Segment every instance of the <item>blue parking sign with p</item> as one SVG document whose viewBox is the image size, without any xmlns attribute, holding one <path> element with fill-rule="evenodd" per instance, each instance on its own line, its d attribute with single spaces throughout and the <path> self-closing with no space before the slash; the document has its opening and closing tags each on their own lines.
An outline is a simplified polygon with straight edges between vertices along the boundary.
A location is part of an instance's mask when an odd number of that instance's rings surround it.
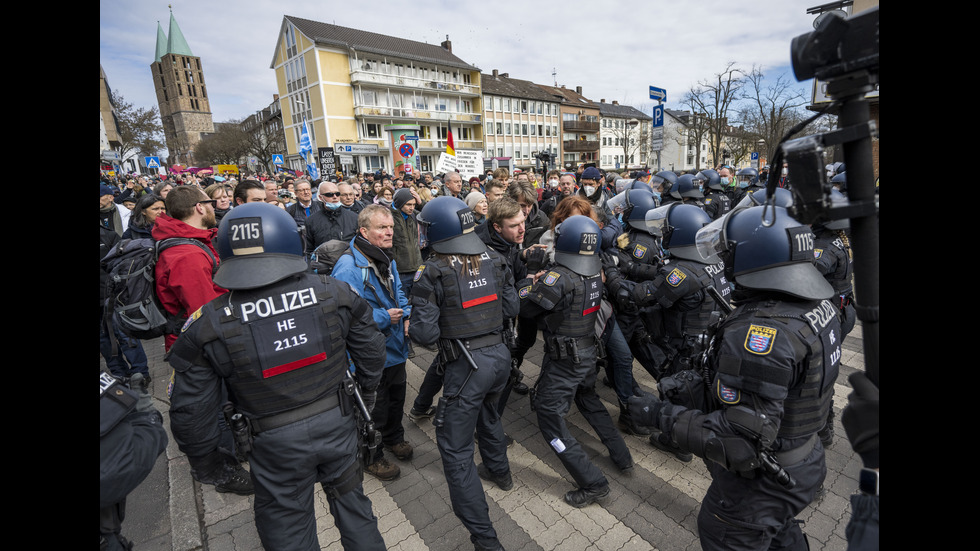
<svg viewBox="0 0 980 551">
<path fill-rule="evenodd" d="M 652 127 L 656 128 L 658 127 L 662 127 L 664 123 L 664 110 L 663 106 L 659 105 L 658 106 L 654 106 L 652 114 L 653 119 L 652 123 Z"/>
</svg>

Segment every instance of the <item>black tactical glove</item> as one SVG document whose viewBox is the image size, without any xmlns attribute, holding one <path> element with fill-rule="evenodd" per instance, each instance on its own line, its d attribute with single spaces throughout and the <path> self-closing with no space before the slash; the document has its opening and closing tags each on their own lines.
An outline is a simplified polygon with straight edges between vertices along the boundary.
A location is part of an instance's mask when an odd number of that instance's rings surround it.
<svg viewBox="0 0 980 551">
<path fill-rule="evenodd" d="M 854 391 L 848 397 L 848 403 L 843 412 L 841 420 L 848 438 L 853 448 L 861 457 L 865 467 L 873 469 L 879 468 L 879 390 L 867 377 L 864 372 L 855 372 L 848 377 Z"/>
<path fill-rule="evenodd" d="M 661 412 L 667 403 L 663 401 L 651 394 L 643 396 L 629 396 L 628 407 L 633 420 L 638 425 L 655 427 L 660 430 L 660 416 Z"/>
</svg>

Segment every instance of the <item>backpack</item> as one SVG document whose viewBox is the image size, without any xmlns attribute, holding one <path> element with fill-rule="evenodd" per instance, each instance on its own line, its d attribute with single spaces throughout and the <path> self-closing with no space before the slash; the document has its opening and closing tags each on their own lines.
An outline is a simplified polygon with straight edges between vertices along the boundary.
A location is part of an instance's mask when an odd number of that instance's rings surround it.
<svg viewBox="0 0 980 551">
<path fill-rule="evenodd" d="M 103 267 L 109 275 L 106 286 L 105 321 L 114 324 L 128 336 L 140 339 L 152 339 L 168 334 L 177 334 L 186 319 L 186 314 L 179 316 L 169 314 L 159 301 L 155 289 L 155 266 L 163 251 L 173 246 L 196 245 L 206 252 L 212 261 L 212 276 L 218 267 L 212 251 L 199 240 L 184 238 L 173 238 L 157 241 L 147 238 L 121 240 L 102 260 Z"/>
</svg>

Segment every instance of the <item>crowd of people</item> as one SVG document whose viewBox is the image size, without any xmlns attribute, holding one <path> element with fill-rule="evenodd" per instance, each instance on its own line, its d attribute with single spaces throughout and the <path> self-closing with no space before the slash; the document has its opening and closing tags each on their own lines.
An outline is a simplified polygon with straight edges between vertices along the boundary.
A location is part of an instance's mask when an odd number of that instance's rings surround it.
<svg viewBox="0 0 980 551">
<path fill-rule="evenodd" d="M 704 458 L 713 479 L 697 519 L 702 548 L 807 549 L 806 538 L 793 518 L 820 493 L 825 474 L 824 449 L 833 442 L 833 393 L 843 339 L 854 324 L 847 226 L 839 222 L 803 225 L 791 217 L 791 182 L 782 170 L 774 205 L 766 199 L 767 169 L 720 167 L 688 173 L 638 171 L 622 175 L 585 165 L 572 172 L 494 169 L 465 180 L 459 173 L 410 175 L 379 172 L 312 180 L 303 176 L 256 174 L 240 179 L 196 176 L 104 178 L 100 185 L 102 256 L 123 239 L 195 239 L 206 247 L 172 246 L 161 253 L 156 269 L 156 293 L 169 314 L 186 320 L 185 337 L 170 333 L 165 340 L 175 372 L 171 413 L 173 436 L 190 461 L 195 478 L 222 491 L 256 495 L 256 523 L 266 549 L 318 549 L 311 513 L 288 508 L 285 484 L 323 483 L 346 548 L 384 548 L 359 483 L 362 471 L 383 481 L 395 480 L 414 455 L 403 423 L 433 421 L 454 512 L 470 533 L 475 549 L 501 549 L 478 477 L 509 491 L 514 486 L 507 458 L 506 408 L 513 395 L 529 394 L 542 435 L 576 484 L 563 498 L 572 507 L 585 507 L 609 496 L 609 482 L 568 430 L 565 417 L 574 402 L 625 476 L 634 468 L 624 437 L 635 434 L 682 461 Z M 381 440 L 357 463 L 350 434 L 326 447 L 310 442 L 279 451 L 286 434 L 299 439 L 298 423 L 333 423 L 329 438 L 337 438 L 338 392 L 317 392 L 310 381 L 333 389 L 348 366 L 349 357 Z M 113 376 L 150 382 L 142 343 L 113 327 L 101 293 L 101 351 Z M 230 400 L 249 418 L 254 442 L 247 472 L 218 405 Z M 406 370 L 417 346 L 438 351 L 415 397 L 407 396 Z M 847 430 L 861 434 L 867 466 L 877 469 L 877 428 L 856 424 Z M 545 358 L 529 386 L 523 357 L 539 338 L 544 342 Z M 288 317 L 263 312 L 262 299 L 295 292 L 299 306 L 285 306 Z M 613 388 L 620 409 L 615 422 L 595 391 L 598 383 Z M 296 454 L 328 456 L 316 475 L 279 473 L 310 468 Z M 656 389 L 642 388 L 633 376 L 634 361 L 659 381 Z M 776 224 L 761 224 L 761 209 L 774 209 Z M 275 352 L 254 344 L 261 337 L 277 342 Z M 844 172 L 833 180 L 846 193 Z M 240 324 L 255 340 L 241 337 Z M 482 462 L 475 465 L 474 440 Z"/>
</svg>

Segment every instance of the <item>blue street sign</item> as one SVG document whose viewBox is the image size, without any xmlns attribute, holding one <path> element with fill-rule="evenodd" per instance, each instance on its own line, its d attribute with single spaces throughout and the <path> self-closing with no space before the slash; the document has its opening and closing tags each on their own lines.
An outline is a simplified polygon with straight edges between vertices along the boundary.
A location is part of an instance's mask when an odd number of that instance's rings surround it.
<svg viewBox="0 0 980 551">
<path fill-rule="evenodd" d="M 272 163 L 275 165 L 283 165 L 284 163 L 284 158 L 282 154 L 273 154 L 272 157 Z"/>
<path fill-rule="evenodd" d="M 653 128 L 658 128 L 663 127 L 664 121 L 664 107 L 660 105 L 653 107 L 652 118 L 653 118 L 652 125 Z"/>
<path fill-rule="evenodd" d="M 758 161 L 759 159 L 759 153 L 757 152 L 752 152 L 751 155 L 751 160 L 754 161 Z"/>
<path fill-rule="evenodd" d="M 649 86 L 649 93 L 650 99 L 658 100 L 662 102 L 666 100 L 666 90 L 661 88 L 653 87 L 655 86 Z"/>
<path fill-rule="evenodd" d="M 144 157 L 145 163 L 147 168 L 160 168 L 160 164 L 159 157 L 153 156 Z"/>
</svg>

